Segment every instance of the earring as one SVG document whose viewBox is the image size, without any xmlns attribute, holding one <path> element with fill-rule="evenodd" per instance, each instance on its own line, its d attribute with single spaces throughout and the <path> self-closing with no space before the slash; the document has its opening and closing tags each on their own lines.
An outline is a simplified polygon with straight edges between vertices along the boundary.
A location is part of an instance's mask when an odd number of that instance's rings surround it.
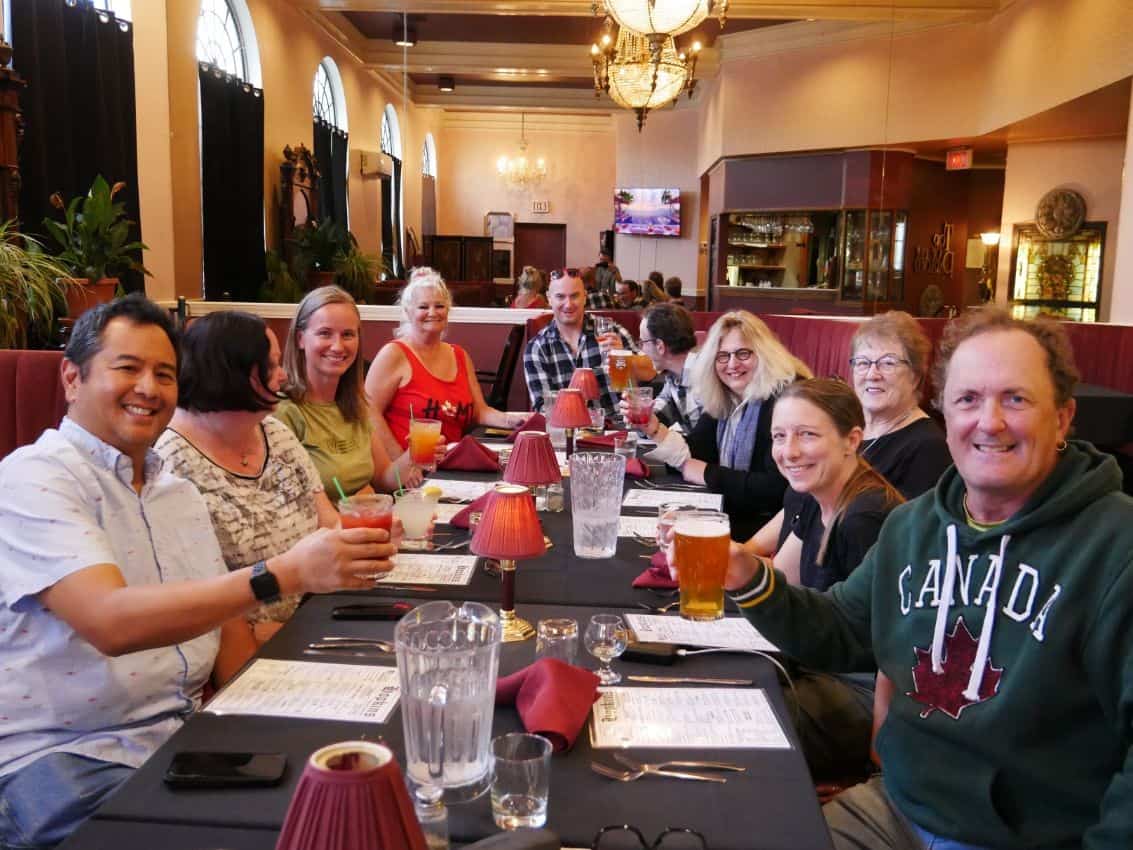
<svg viewBox="0 0 1133 850">
<path fill-rule="evenodd" d="M 1068 446 L 1068 442 L 1062 438 L 1056 446 L 1056 451 L 1060 453 L 1064 452 Z"/>
</svg>

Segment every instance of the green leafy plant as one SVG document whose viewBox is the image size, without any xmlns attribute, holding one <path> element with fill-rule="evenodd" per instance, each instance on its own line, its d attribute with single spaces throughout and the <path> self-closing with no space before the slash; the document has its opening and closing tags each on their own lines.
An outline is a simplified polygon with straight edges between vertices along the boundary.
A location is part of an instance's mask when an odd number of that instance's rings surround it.
<svg viewBox="0 0 1133 850">
<path fill-rule="evenodd" d="M 268 250 L 265 255 L 265 263 L 267 274 L 267 278 L 258 295 L 258 300 L 263 302 L 282 303 L 298 303 L 303 297 L 303 289 L 288 266 L 277 252 Z"/>
<path fill-rule="evenodd" d="M 310 271 L 331 272 L 335 271 L 336 258 L 358 248 L 356 239 L 344 226 L 327 217 L 315 225 L 309 224 L 296 230 L 290 240 L 295 247 L 295 270 L 298 276 L 302 278 Z"/>
<path fill-rule="evenodd" d="M 335 261 L 336 282 L 359 302 L 364 303 L 372 297 L 378 272 L 387 270 L 381 258 L 361 252 L 358 248 L 354 247 L 350 251 L 337 255 Z"/>
<path fill-rule="evenodd" d="M 64 213 L 62 222 L 47 217 L 43 223 L 51 237 L 62 248 L 59 258 L 68 268 L 70 276 L 96 282 L 108 277 L 118 277 L 128 270 L 151 274 L 141 263 L 137 254 L 148 247 L 139 241 L 129 241 L 129 232 L 136 223 L 126 217 L 125 204 L 113 199 L 126 184 L 118 181 L 112 188 L 100 174 L 95 179 L 87 195 L 76 197 L 66 204 L 58 192 L 51 196 L 51 204 Z"/>
<path fill-rule="evenodd" d="M 28 345 L 29 331 L 35 330 L 40 339 L 50 339 L 53 320 L 57 310 L 65 299 L 66 288 L 73 284 L 68 281 L 70 270 L 60 259 L 44 253 L 42 245 L 36 239 L 17 233 L 15 221 L 0 222 L 0 348 L 22 348 Z"/>
</svg>

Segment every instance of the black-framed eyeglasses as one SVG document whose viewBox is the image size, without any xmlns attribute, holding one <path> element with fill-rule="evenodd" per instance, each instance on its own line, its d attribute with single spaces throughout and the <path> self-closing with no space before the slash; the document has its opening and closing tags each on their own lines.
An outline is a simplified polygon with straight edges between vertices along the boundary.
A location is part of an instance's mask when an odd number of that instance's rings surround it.
<svg viewBox="0 0 1133 850">
<path fill-rule="evenodd" d="M 551 280 L 557 280 L 564 277 L 568 277 L 572 278 L 579 277 L 579 268 L 566 267 L 568 268 L 555 269 L 550 272 L 549 276 Z"/>
<path fill-rule="evenodd" d="M 591 850 L 710 850 L 706 840 L 700 832 L 687 828 L 668 827 L 658 835 L 652 843 L 648 843 L 642 832 L 636 827 L 629 825 L 610 825 L 602 828 L 595 836 L 591 845 Z"/>
<path fill-rule="evenodd" d="M 655 343 L 657 340 L 654 338 L 650 338 L 640 337 L 639 342 L 640 346 L 646 346 L 644 345 Z"/>
<path fill-rule="evenodd" d="M 715 355 L 715 362 L 719 365 L 726 365 L 733 356 L 740 362 L 748 362 L 754 354 L 754 350 L 747 348 L 741 348 L 733 351 L 727 351 L 719 350 Z"/>
<path fill-rule="evenodd" d="M 880 357 L 872 360 L 863 356 L 857 356 L 849 358 L 849 363 L 855 373 L 862 375 L 867 374 L 875 364 L 879 372 L 886 375 L 892 374 L 903 365 L 909 365 L 909 361 L 894 354 L 885 354 Z"/>
</svg>

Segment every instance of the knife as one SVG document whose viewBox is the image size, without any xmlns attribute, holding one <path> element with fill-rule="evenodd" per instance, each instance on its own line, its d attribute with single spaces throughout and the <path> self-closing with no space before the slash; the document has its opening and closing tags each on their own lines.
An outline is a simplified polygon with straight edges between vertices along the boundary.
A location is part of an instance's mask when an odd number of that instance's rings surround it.
<svg viewBox="0 0 1133 850">
<path fill-rule="evenodd" d="M 625 678 L 631 681 L 648 683 L 679 684 L 738 685 L 753 685 L 752 679 L 701 677 L 667 676 L 639 675 L 629 675 Z"/>
</svg>

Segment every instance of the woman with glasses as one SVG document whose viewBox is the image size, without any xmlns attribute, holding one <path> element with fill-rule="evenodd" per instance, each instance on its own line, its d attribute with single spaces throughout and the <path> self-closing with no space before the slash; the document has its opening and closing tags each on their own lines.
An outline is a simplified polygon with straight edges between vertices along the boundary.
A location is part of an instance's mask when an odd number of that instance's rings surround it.
<svg viewBox="0 0 1133 850">
<path fill-rule="evenodd" d="M 747 311 L 732 311 L 721 316 L 711 327 L 693 370 L 693 386 L 703 411 L 690 435 L 665 427 L 654 414 L 642 430 L 659 445 L 648 457 L 679 469 L 686 482 L 703 485 L 723 495 L 724 509 L 730 517 L 733 539 L 744 541 L 780 511 L 786 483 L 771 457 L 770 425 L 776 398 L 784 388 L 799 378 L 811 378 L 810 369 L 790 353 L 762 321 Z"/>
<path fill-rule="evenodd" d="M 850 362 L 854 389 L 865 413 L 865 425 L 860 454 L 908 499 L 915 498 L 933 487 L 941 475 L 952 463 L 943 431 L 919 406 L 919 395 L 923 391 L 931 344 L 915 319 L 904 311 L 890 311 L 863 322 L 853 337 Z"/>
<path fill-rule="evenodd" d="M 466 430 L 478 424 L 513 429 L 526 418 L 526 414 L 501 412 L 485 403 L 470 356 L 461 348 L 443 341 L 448 329 L 452 297 L 442 277 L 431 268 L 418 268 L 397 298 L 403 315 L 393 341 L 383 346 L 368 371 L 365 384 L 372 420 L 386 452 L 393 456 L 399 455 L 407 448 L 410 423 L 413 418 L 440 420 L 444 440 L 440 446 L 460 440 Z"/>
</svg>

